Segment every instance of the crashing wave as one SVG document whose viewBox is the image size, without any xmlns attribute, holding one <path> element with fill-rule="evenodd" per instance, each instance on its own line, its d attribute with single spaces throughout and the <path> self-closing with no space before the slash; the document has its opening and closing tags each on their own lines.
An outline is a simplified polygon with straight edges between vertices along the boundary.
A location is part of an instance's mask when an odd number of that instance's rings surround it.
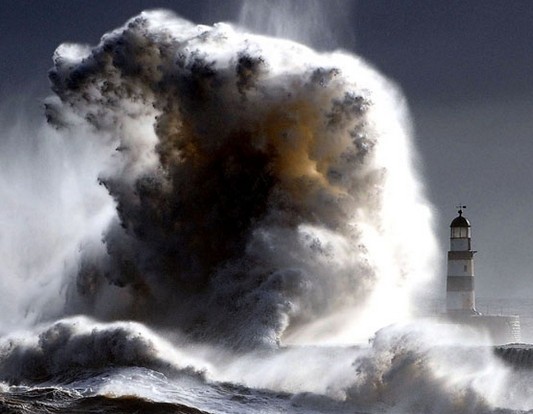
<svg viewBox="0 0 533 414">
<path fill-rule="evenodd" d="M 94 48 L 63 44 L 56 52 L 50 76 L 56 96 L 46 103 L 47 121 L 60 130 L 84 129 L 91 139 L 110 151 L 98 178 L 116 204 L 117 218 L 104 232 L 104 245 L 86 243 L 75 287 L 69 290 L 67 309 L 70 313 L 82 312 L 106 319 L 126 317 L 158 324 L 171 325 L 195 339 L 222 342 L 235 347 L 278 343 L 282 337 L 294 343 L 327 340 L 346 342 L 367 338 L 372 332 L 409 314 L 409 295 L 428 278 L 434 246 L 429 213 L 411 167 L 411 153 L 403 101 L 388 82 L 358 58 L 341 52 L 320 54 L 298 43 L 243 33 L 229 25 L 197 26 L 163 11 L 145 12 L 108 35 Z"/>
</svg>

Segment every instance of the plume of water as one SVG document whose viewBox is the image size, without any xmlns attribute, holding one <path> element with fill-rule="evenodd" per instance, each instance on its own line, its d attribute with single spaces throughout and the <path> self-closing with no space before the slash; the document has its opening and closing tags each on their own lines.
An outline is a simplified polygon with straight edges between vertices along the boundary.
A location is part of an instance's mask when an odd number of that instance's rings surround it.
<svg viewBox="0 0 533 414">
<path fill-rule="evenodd" d="M 273 37 L 287 39 L 311 46 L 318 50 L 331 50 L 338 49 L 343 42 L 354 42 L 353 33 L 354 35 L 352 17 L 356 8 L 355 2 L 348 0 L 331 0 L 326 4 L 319 0 L 293 0 L 289 1 L 277 0 L 243 0 L 238 21 L 239 26 L 245 27 L 255 33 L 265 34 Z"/>
<path fill-rule="evenodd" d="M 80 272 L 75 276 L 77 289 L 70 291 L 68 311 L 91 313 L 103 318 L 120 314 L 160 323 L 170 323 L 198 338 L 230 338 L 232 343 L 277 342 L 284 333 L 291 342 L 366 338 L 374 329 L 408 315 L 408 298 L 413 287 L 427 279 L 434 246 L 429 212 L 412 169 L 404 103 L 392 85 L 356 57 L 341 53 L 320 54 L 293 42 L 236 32 L 230 25 L 197 26 L 161 11 L 142 14 L 103 38 L 93 50 L 66 44 L 57 49 L 50 77 L 57 97 L 46 103 L 49 122 L 62 131 L 83 126 L 103 148 L 115 147 L 111 162 L 97 176 L 117 205 L 117 219 L 105 232 L 105 254 L 84 253 Z M 109 296 L 109 285 L 122 288 L 110 315 L 99 298 Z"/>
</svg>

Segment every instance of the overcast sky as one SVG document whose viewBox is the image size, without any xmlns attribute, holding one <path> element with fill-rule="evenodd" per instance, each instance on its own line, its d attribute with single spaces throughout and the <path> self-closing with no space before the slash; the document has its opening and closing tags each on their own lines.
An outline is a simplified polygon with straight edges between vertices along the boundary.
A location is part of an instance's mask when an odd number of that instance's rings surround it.
<svg viewBox="0 0 533 414">
<path fill-rule="evenodd" d="M 445 280 L 445 252 L 448 247 L 449 223 L 456 214 L 455 205 L 461 203 L 468 206 L 465 214 L 473 224 L 474 248 L 480 252 L 476 256 L 477 291 L 479 296 L 533 297 L 533 84 L 533 1 L 488 0 L 468 1 L 392 0 L 328 1 L 321 31 L 314 31 L 309 41 L 321 49 L 341 47 L 361 55 L 398 84 L 404 92 L 411 107 L 416 136 L 419 170 L 437 217 L 436 229 L 443 251 L 439 270 Z M 2 106 L 11 106 L 20 97 L 31 97 L 24 110 L 37 113 L 40 99 L 49 93 L 47 74 L 55 48 L 62 42 L 97 43 L 102 34 L 121 25 L 129 18 L 146 9 L 165 7 L 197 23 L 211 24 L 218 21 L 237 21 L 242 3 L 237 0 L 176 1 L 108 0 L 58 0 L 54 1 L 2 0 L 0 6 L 0 94 Z M 301 1 L 292 8 L 311 7 L 312 2 Z M 299 37 L 297 28 L 309 23 L 295 20 L 295 37 Z"/>
</svg>

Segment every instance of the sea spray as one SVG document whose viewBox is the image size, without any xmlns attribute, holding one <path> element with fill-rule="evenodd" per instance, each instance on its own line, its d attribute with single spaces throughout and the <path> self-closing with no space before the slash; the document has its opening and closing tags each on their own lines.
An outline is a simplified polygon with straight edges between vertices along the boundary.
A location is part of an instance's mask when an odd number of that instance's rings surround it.
<svg viewBox="0 0 533 414">
<path fill-rule="evenodd" d="M 80 250 L 93 243 L 98 250 L 102 233 L 114 215 L 115 208 L 104 189 L 94 184 L 94 178 L 104 166 L 109 150 L 91 140 L 87 139 L 83 128 L 60 133 L 41 121 L 35 121 L 24 115 L 18 104 L 9 109 L 3 108 L 0 117 L 0 199 L 0 281 L 2 296 L 0 303 L 0 332 L 6 332 L 63 314 L 65 302 L 64 291 L 72 282 L 67 275 L 77 271 L 79 266 Z"/>
<path fill-rule="evenodd" d="M 339 49 L 340 45 L 347 47 L 353 46 L 355 33 L 352 17 L 357 11 L 357 4 L 350 0 L 329 0 L 327 4 L 320 0 L 242 0 L 238 21 L 238 25 L 253 33 L 267 35 L 271 37 L 291 40 L 311 47 L 316 50 L 323 51 L 329 51 Z"/>
<path fill-rule="evenodd" d="M 56 52 L 50 76 L 57 97 L 46 102 L 49 123 L 64 131 L 84 126 L 96 141 L 114 149 L 111 163 L 96 176 L 117 205 L 117 219 L 104 231 L 105 255 L 85 254 L 68 299 L 68 312 L 83 312 L 107 319 L 117 314 L 164 325 L 171 325 L 198 340 L 227 342 L 234 347 L 277 343 L 285 332 L 293 342 L 310 340 L 364 339 L 379 327 L 407 316 L 410 291 L 428 279 L 434 244 L 430 226 L 430 214 L 410 165 L 409 135 L 404 124 L 404 104 L 390 84 L 358 58 L 342 53 L 319 54 L 301 44 L 239 32 L 229 25 L 195 26 L 164 11 L 144 12 L 107 36 L 93 49 L 64 44 Z M 306 328 L 321 318 L 334 318 L 338 313 L 351 323 L 332 323 L 328 332 L 310 332 Z M 123 291 L 114 295 L 115 310 L 109 314 L 99 306 L 99 297 L 108 295 L 110 285 Z"/>
</svg>

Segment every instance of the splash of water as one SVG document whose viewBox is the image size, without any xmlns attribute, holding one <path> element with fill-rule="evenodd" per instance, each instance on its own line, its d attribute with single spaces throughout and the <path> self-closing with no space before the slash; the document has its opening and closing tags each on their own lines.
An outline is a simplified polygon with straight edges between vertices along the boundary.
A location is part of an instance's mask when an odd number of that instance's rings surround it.
<svg viewBox="0 0 533 414">
<path fill-rule="evenodd" d="M 412 170 L 404 104 L 390 84 L 358 58 L 342 53 L 319 54 L 297 43 L 236 32 L 230 25 L 197 26 L 163 12 L 144 13 L 108 35 L 93 50 L 66 44 L 57 49 L 50 77 L 57 97 L 46 104 L 48 121 L 63 132 L 83 127 L 105 148 L 116 148 L 98 178 L 117 204 L 117 220 L 105 230 L 105 254 L 83 253 L 82 266 L 76 277 L 77 290 L 70 290 L 68 311 L 82 311 L 102 317 L 123 315 L 153 322 L 170 323 L 197 338 L 224 338 L 234 343 L 275 342 L 284 334 L 293 342 L 365 338 L 377 328 L 407 315 L 409 291 L 428 277 L 434 242 L 430 226 L 430 214 Z M 121 288 L 112 313 L 102 308 L 100 297 L 108 297 L 109 285 Z"/>
<path fill-rule="evenodd" d="M 292 40 L 312 47 L 316 50 L 331 50 L 338 49 L 340 44 L 348 42 L 353 43 L 353 23 L 351 19 L 356 8 L 355 2 L 348 0 L 332 0 L 328 2 L 327 6 L 319 0 L 294 0 L 290 1 L 276 0 L 243 0 L 238 21 L 239 26 L 244 27 L 253 32 L 267 35 L 273 37 Z"/>
<path fill-rule="evenodd" d="M 0 177 L 0 225 L 2 229 L 0 233 L 0 280 L 2 296 L 0 307 L 0 331 L 4 332 L 64 313 L 64 288 L 67 281 L 66 275 L 76 271 L 81 247 L 92 240 L 98 240 L 114 214 L 114 208 L 105 191 L 94 184 L 94 178 L 102 167 L 101 161 L 107 156 L 105 149 L 87 139 L 83 129 L 59 132 L 41 123 L 36 123 L 24 116 L 21 109 L 15 117 L 9 110 L 3 110 L 0 135 L 0 162 L 2 173 Z"/>
</svg>

